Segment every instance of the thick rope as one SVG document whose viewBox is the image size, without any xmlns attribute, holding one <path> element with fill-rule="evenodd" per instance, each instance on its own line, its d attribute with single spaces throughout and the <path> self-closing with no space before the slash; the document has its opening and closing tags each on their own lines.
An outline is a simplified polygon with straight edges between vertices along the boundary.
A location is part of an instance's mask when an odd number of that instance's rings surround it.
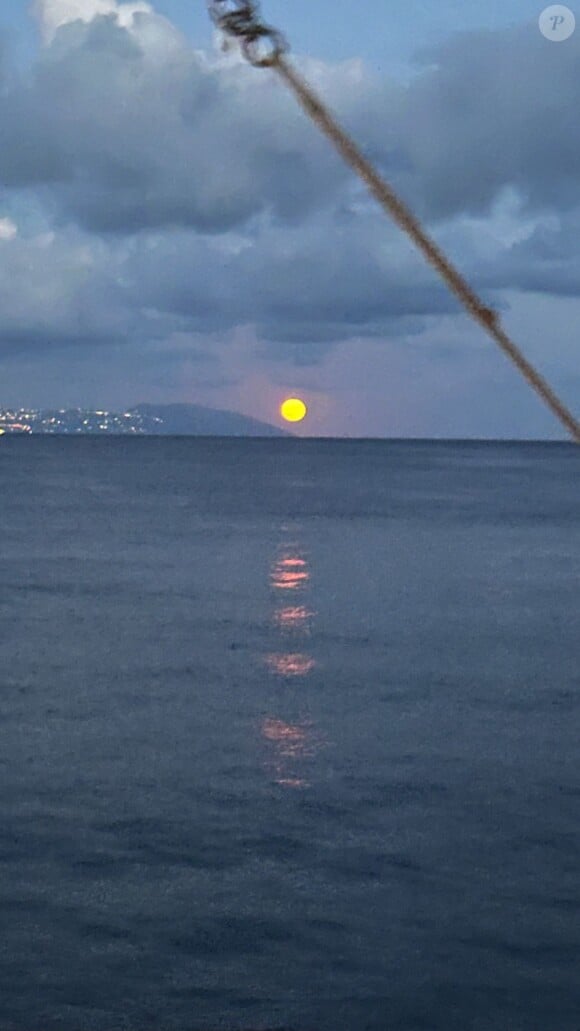
<svg viewBox="0 0 580 1031">
<path fill-rule="evenodd" d="M 287 47 L 281 35 L 258 21 L 256 5 L 245 0 L 230 0 L 237 7 L 237 14 L 223 14 L 223 7 L 228 0 L 214 0 L 212 17 L 224 32 L 242 38 L 243 51 L 250 62 L 260 67 L 272 67 L 290 88 L 305 111 L 332 142 L 338 151 L 365 183 L 383 208 L 410 237 L 474 319 L 486 330 L 559 420 L 576 443 L 580 443 L 580 424 L 545 380 L 501 327 L 498 313 L 484 305 L 480 298 L 422 228 L 421 224 L 361 152 L 353 140 L 342 128 L 311 88 L 300 76 L 283 55 Z M 268 53 L 258 53 L 256 43 L 264 39 L 271 49 Z"/>
</svg>

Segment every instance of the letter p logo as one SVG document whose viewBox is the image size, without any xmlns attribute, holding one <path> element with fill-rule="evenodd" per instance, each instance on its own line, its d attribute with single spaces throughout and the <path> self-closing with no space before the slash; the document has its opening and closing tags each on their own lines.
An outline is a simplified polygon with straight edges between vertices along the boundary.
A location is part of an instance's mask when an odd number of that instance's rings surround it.
<svg viewBox="0 0 580 1031">
<path fill-rule="evenodd" d="M 544 9 L 539 19 L 539 26 L 540 30 L 546 39 L 553 41 L 560 42 L 569 38 L 573 33 L 575 29 L 575 18 L 573 13 L 570 9 L 563 5 L 553 5 Z"/>
</svg>

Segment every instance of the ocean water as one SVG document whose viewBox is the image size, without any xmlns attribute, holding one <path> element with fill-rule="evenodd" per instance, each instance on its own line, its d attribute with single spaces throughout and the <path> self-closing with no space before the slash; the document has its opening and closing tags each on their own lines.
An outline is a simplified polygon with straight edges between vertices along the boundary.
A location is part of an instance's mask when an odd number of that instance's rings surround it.
<svg viewBox="0 0 580 1031">
<path fill-rule="evenodd" d="M 352 441 L 5 437 L 0 443 L 0 1031 L 200 1031 L 251 1028 L 293 1028 L 305 1031 L 580 1031 L 580 452 L 572 445 Z"/>
</svg>

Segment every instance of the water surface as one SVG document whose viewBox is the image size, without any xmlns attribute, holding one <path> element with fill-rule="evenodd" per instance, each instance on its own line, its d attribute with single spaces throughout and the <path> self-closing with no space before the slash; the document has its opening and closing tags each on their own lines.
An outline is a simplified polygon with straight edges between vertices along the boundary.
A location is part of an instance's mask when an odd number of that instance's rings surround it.
<svg viewBox="0 0 580 1031">
<path fill-rule="evenodd" d="M 580 854 L 579 689 L 580 459 L 573 445 L 210 439 L 4 438 L 0 445 L 2 532 L 0 539 L 0 1026 L 3 1031 L 169 1031 L 279 1027 L 341 1031 L 580 1031 Z"/>
</svg>

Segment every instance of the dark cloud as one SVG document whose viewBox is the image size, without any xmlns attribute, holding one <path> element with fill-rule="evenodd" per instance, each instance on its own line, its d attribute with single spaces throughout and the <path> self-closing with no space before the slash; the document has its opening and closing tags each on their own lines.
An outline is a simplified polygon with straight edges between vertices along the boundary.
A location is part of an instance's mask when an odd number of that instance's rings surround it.
<svg viewBox="0 0 580 1031">
<path fill-rule="evenodd" d="M 275 77 L 243 66 L 208 61 L 154 14 L 141 13 L 132 30 L 119 26 L 112 15 L 61 26 L 52 45 L 43 50 L 28 83 L 15 84 L 0 97 L 0 179 L 6 187 L 49 186 L 62 214 L 94 232 L 127 234 L 146 229 L 178 226 L 217 233 L 238 227 L 263 211 L 292 224 L 339 200 L 351 176 Z M 580 99 L 580 35 L 560 46 L 549 45 L 534 25 L 501 31 L 460 34 L 422 56 L 422 65 L 405 88 L 344 66 L 332 69 L 312 63 L 307 72 L 369 153 L 377 159 L 418 211 L 438 220 L 459 214 L 486 212 L 506 185 L 516 188 L 529 208 L 568 209 L 580 204 L 580 134 L 576 128 Z"/>
<path fill-rule="evenodd" d="M 0 178 L 5 187 L 50 186 L 64 218 L 73 218 L 90 231 L 126 233 L 163 226 L 189 227 L 206 232 L 220 232 L 244 222 L 259 211 L 270 210 L 281 219 L 292 220 L 322 205 L 347 174 L 279 88 L 247 67 L 216 68 L 173 38 L 166 46 L 161 21 L 144 13 L 136 20 L 152 32 L 153 43 L 140 43 L 139 35 L 117 25 L 112 16 L 99 16 L 87 25 L 78 21 L 60 28 L 52 45 L 42 52 L 29 84 L 16 86 L 0 99 L 0 131 L 4 143 L 0 156 Z M 159 50 L 155 47 L 156 33 L 160 34 Z"/>
<path fill-rule="evenodd" d="M 561 47 L 544 40 L 535 20 L 528 25 L 497 32 L 483 31 L 459 34 L 422 56 L 423 70 L 402 93 L 393 134 L 398 148 L 406 158 L 406 170 L 401 173 L 401 183 L 407 183 L 409 194 L 422 212 L 440 220 L 459 213 L 486 213 L 503 188 L 510 186 L 518 190 L 529 211 L 546 208 L 564 212 L 580 204 L 580 137 L 577 114 L 580 109 L 580 36 L 578 32 Z M 388 166 L 388 151 L 383 156 Z"/>
<path fill-rule="evenodd" d="M 521 291 L 541 293 L 565 297 L 580 297 L 580 252 L 578 248 L 578 240 L 580 236 L 580 209 L 567 214 L 556 226 L 538 225 L 524 241 L 517 242 L 496 257 L 494 262 L 480 263 L 480 280 L 490 289 L 501 289 L 508 285 Z"/>
<path fill-rule="evenodd" d="M 19 236 L 0 243 L 0 342 L 28 341 L 27 346 L 32 348 L 36 340 L 39 348 L 71 341 L 88 344 L 110 338 L 120 339 L 127 336 L 134 324 L 134 315 L 123 297 L 112 254 L 78 234 L 60 235 L 44 232 L 25 239 Z"/>
<path fill-rule="evenodd" d="M 416 329 L 428 315 L 457 312 L 458 304 L 427 266 L 402 242 L 397 231 L 376 220 L 372 213 L 361 214 L 346 235 L 341 220 L 328 213 L 313 217 L 307 227 L 263 226 L 258 239 L 217 239 L 181 233 L 160 236 L 153 247 L 137 249 L 128 260 L 132 302 L 136 304 L 142 296 L 153 309 L 180 317 L 198 332 L 224 331 L 238 324 L 253 324 L 261 338 L 289 353 L 286 344 L 328 344 L 357 335 L 396 335 L 412 323 Z M 317 347 L 311 352 L 320 358 L 325 349 Z M 291 353 L 303 354 L 299 345 Z"/>
<path fill-rule="evenodd" d="M 213 337 L 226 335 L 238 325 L 252 325 L 257 335 L 256 355 L 308 364 L 319 362 L 338 341 L 359 337 L 393 338 L 419 336 L 433 319 L 460 313 L 459 303 L 399 232 L 367 209 L 345 230 L 344 220 L 328 212 L 313 216 L 307 226 L 283 228 L 270 220 L 255 234 L 200 235 L 185 231 L 142 233 L 127 241 L 111 238 L 102 241 L 74 230 L 0 242 L 0 347 L 14 348 L 18 338 L 41 350 L 61 344 L 88 348 L 109 337 L 145 346 L 179 338 L 179 351 L 194 350 L 187 340 L 206 336 L 205 352 L 211 353 Z M 454 257 L 464 251 L 471 280 L 485 297 L 501 309 L 507 307 L 498 292 L 510 288 L 577 295 L 580 291 L 573 223 L 567 231 L 538 227 L 527 239 L 512 245 L 495 243 L 490 253 L 477 254 L 469 231 L 464 244 L 460 225 L 450 233 Z"/>
</svg>

